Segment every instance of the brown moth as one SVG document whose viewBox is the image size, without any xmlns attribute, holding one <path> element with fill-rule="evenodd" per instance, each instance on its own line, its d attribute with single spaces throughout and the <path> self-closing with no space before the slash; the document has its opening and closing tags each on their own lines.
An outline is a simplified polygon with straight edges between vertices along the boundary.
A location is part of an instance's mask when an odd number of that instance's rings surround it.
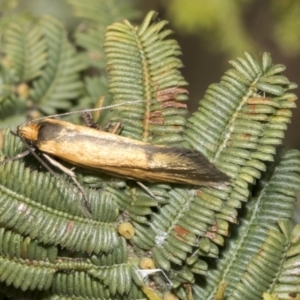
<svg viewBox="0 0 300 300">
<path fill-rule="evenodd" d="M 214 166 L 204 155 L 197 151 L 181 147 L 173 147 L 154 145 L 87 127 L 55 119 L 46 118 L 35 122 L 33 121 L 22 127 L 18 128 L 17 133 L 21 138 L 26 140 L 29 144 L 34 146 L 42 152 L 57 157 L 74 165 L 95 171 L 100 171 L 120 177 L 142 181 L 165 183 L 171 183 L 186 184 L 206 186 L 214 186 L 227 183 L 229 181 L 229 177 Z"/>
</svg>

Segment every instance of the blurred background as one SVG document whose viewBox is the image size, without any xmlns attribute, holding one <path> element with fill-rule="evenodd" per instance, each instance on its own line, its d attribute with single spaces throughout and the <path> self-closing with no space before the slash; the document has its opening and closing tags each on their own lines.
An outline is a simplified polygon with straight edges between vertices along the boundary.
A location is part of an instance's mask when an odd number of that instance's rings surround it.
<svg viewBox="0 0 300 300">
<path fill-rule="evenodd" d="M 300 0 L 242 0 L 238 1 L 230 0 L 184 0 L 153 0 L 149 1 L 127 0 L 119 0 L 123 2 L 131 2 L 137 10 L 130 21 L 138 24 L 149 10 L 155 10 L 159 12 L 159 18 L 169 20 L 169 28 L 174 29 L 174 37 L 180 44 L 183 54 L 182 59 L 185 66 L 182 72 L 189 84 L 190 98 L 189 107 L 190 111 L 196 110 L 199 102 L 208 85 L 219 80 L 225 71 L 230 68 L 228 60 L 242 55 L 243 50 L 251 51 L 254 55 L 259 56 L 265 51 L 269 52 L 272 56 L 274 63 L 284 64 L 288 69 L 283 73 L 291 81 L 300 84 Z M 0 9 L 9 6 L 21 12 L 28 11 L 35 15 L 50 14 L 60 19 L 70 31 L 70 38 L 72 38 L 72 33 L 78 26 L 81 20 L 75 17 L 71 7 L 68 3 L 75 0 L 64 1 L 60 0 L 28 0 L 24 1 L 12 0 L 0 0 Z M 300 150 L 300 108 L 294 111 L 293 119 L 285 136 L 284 144 L 289 148 L 296 148 Z M 300 93 L 296 89 L 295 93 Z"/>
</svg>

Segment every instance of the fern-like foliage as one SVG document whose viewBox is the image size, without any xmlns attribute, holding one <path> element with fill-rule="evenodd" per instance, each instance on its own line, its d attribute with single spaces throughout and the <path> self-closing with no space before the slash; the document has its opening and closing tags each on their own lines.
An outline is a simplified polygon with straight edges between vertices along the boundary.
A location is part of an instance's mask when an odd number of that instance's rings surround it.
<svg viewBox="0 0 300 300">
<path fill-rule="evenodd" d="M 20 24 L 15 24 L 17 23 L 10 24 L 5 34 L 6 40 L 5 48 L 7 53 L 7 57 L 6 58 L 11 66 L 11 70 L 15 73 L 16 81 L 25 82 L 33 79 L 41 75 L 41 70 L 46 63 L 46 46 L 41 29 L 36 24 L 32 24 L 25 21 L 23 25 L 20 21 Z"/>
<path fill-rule="evenodd" d="M 85 79 L 85 92 L 83 96 L 77 104 L 76 109 L 82 109 L 93 106 L 98 107 L 99 105 L 99 98 L 104 96 L 104 101 L 99 106 L 104 106 L 111 103 L 111 95 L 107 94 L 108 80 L 105 70 L 106 64 L 106 59 L 103 46 L 105 37 L 106 27 L 112 23 L 127 18 L 135 18 L 141 14 L 134 7 L 133 0 L 126 0 L 121 3 L 115 0 L 108 2 L 107 1 L 89 0 L 84 2 L 80 2 L 71 0 L 67 0 L 67 1 L 73 9 L 74 15 L 82 19 L 74 34 L 75 43 L 79 48 L 84 50 L 79 53 L 81 61 L 87 66 L 89 66 L 91 69 Z M 104 127 L 108 120 L 106 117 L 106 112 L 101 112 L 101 123 Z M 97 74 L 98 76 L 89 77 L 91 73 Z"/>
<path fill-rule="evenodd" d="M 57 182 L 53 177 L 31 170 L 18 162 L 4 164 L 0 172 L 1 190 L 2 196 L 1 200 L 2 206 L 1 222 L 6 223 L 6 227 L 17 229 L 19 233 L 29 235 L 32 239 L 37 238 L 37 240 L 46 244 L 59 244 L 63 247 L 73 250 L 99 253 L 101 251 L 108 251 L 114 248 L 117 242 L 117 236 L 112 222 L 115 222 L 118 212 L 117 206 L 108 194 L 104 193 L 100 199 L 98 193 L 90 192 L 89 197 L 93 211 L 94 217 L 97 221 L 90 223 L 82 213 L 80 206 L 76 205 L 76 194 L 78 193 L 62 186 L 56 186 Z M 54 189 L 51 194 L 44 194 L 45 189 Z M 48 230 L 47 236 L 43 233 Z M 85 235 L 84 241 L 80 238 Z M 34 224 L 39 223 L 39 228 Z M 7 201 L 9 197 L 12 201 Z M 28 215 L 33 215 L 29 219 Z"/>
<path fill-rule="evenodd" d="M 49 114 L 54 113 L 56 108 L 65 109 L 70 108 L 71 104 L 70 99 L 75 99 L 81 96 L 82 90 L 82 83 L 79 79 L 79 71 L 81 71 L 83 67 L 74 49 L 67 40 L 66 32 L 61 24 L 56 20 L 50 17 L 46 17 L 41 20 L 40 25 L 45 37 L 48 48 L 48 63 L 44 71 L 42 76 L 33 83 L 33 90 L 31 91 L 31 95 L 35 102 L 39 103 L 39 107 L 44 113 Z"/>
<path fill-rule="evenodd" d="M 260 297 L 264 288 L 280 299 L 291 299 L 297 293 L 299 282 L 295 273 L 295 267 L 292 265 L 299 263 L 299 255 L 287 255 L 295 257 L 287 259 L 286 254 L 287 250 L 293 249 L 294 244 L 292 238 L 292 234 L 297 232 L 297 228 L 294 228 L 293 232 L 291 232 L 292 227 L 289 222 L 280 220 L 279 224 L 280 230 L 276 227 L 269 230 L 263 244 L 257 253 L 253 256 L 240 280 L 241 281 L 228 299 L 239 299 L 242 297 L 245 299 L 249 299 L 253 297 L 253 295 Z M 261 270 L 260 265 L 267 265 L 267 267 Z"/>
<path fill-rule="evenodd" d="M 235 68 L 226 72 L 219 84 L 214 84 L 210 86 L 200 104 L 199 110 L 188 120 L 188 129 L 185 133 L 185 138 L 193 147 L 207 155 L 212 161 L 233 178 L 234 186 L 228 192 L 230 201 L 227 205 L 239 208 L 241 200 L 246 202 L 249 194 L 248 183 L 253 184 L 260 176 L 260 172 L 265 170 L 264 161 L 272 161 L 275 153 L 275 147 L 281 143 L 286 124 L 290 121 L 291 113 L 289 109 L 295 107 L 294 102 L 297 98 L 295 94 L 287 92 L 290 88 L 295 88 L 295 84 L 289 82 L 287 78 L 279 74 L 285 69 L 282 65 L 273 65 L 270 56 L 265 53 L 261 62 L 255 60 L 249 53 L 245 53 L 246 58 L 239 58 L 230 62 Z M 204 126 L 205 130 L 198 130 Z"/>
<path fill-rule="evenodd" d="M 79 26 L 75 33 L 75 38 L 77 46 L 83 47 L 86 51 L 83 55 L 84 60 L 90 65 L 104 70 L 106 64 L 103 46 L 104 40 L 104 36 L 107 26 L 114 22 L 119 21 L 125 18 L 136 18 L 140 13 L 134 8 L 132 0 L 126 0 L 121 2 L 114 0 L 109 2 L 104 0 L 99 1 L 97 0 L 90 0 L 82 2 L 74 0 L 66 0 L 72 6 L 75 16 L 83 18 L 84 22 Z"/>
<path fill-rule="evenodd" d="M 28 19 L 21 16 L 18 18 L 3 18 L 1 24 L 1 50 L 4 57 L 1 61 L 0 69 L 1 77 L 0 102 L 0 113 L 2 125 L 8 127 L 19 123 L 25 120 L 20 115 L 25 111 L 26 105 L 26 99 L 28 95 L 28 87 L 26 81 L 34 78 L 39 75 L 46 59 L 46 54 L 40 32 L 33 19 Z M 36 57 L 39 60 L 35 61 Z"/>
<path fill-rule="evenodd" d="M 23 121 L 26 106 L 31 108 L 30 116 L 36 116 L 42 112 L 46 114 L 54 113 L 59 109 L 69 109 L 83 93 L 83 84 L 79 76 L 79 72 L 84 68 L 79 57 L 74 48 L 67 39 L 67 33 L 62 24 L 57 20 L 49 16 L 46 16 L 39 20 L 33 18 L 20 18 L 16 22 L 13 20 L 7 24 L 4 37 L 3 50 L 5 56 L 1 63 L 2 84 L 0 105 L 1 109 L 1 118 L 3 126 L 16 125 Z M 19 118 L 21 113 L 23 113 L 23 120 Z M 19 113 L 18 117 L 14 116 Z"/>
<path fill-rule="evenodd" d="M 165 29 L 166 21 L 155 22 L 156 13 L 151 11 L 139 28 L 135 28 L 127 21 L 109 26 L 106 34 L 105 49 L 107 57 L 107 67 L 110 80 L 109 90 L 113 95 L 115 103 L 127 100 L 144 100 L 132 106 L 127 106 L 120 108 L 120 116 L 123 126 L 122 135 L 156 144 L 161 143 L 179 143 L 183 140 L 179 134 L 183 131 L 185 123 L 186 105 L 183 101 L 187 100 L 187 91 L 180 86 L 188 85 L 178 70 L 182 65 L 177 56 L 181 54 L 179 46 L 175 40 L 166 39 L 173 31 Z"/>
<path fill-rule="evenodd" d="M 282 257 L 280 269 L 277 274 L 276 281 L 273 281 L 273 284 L 268 288 L 268 292 L 274 295 L 277 295 L 279 299 L 290 299 L 288 298 L 299 294 L 299 266 L 300 260 L 299 243 L 300 237 L 299 224 L 294 227 L 292 232 L 289 224 L 282 223 L 280 227 L 284 236 L 286 240 L 284 252 L 285 257 Z"/>
<path fill-rule="evenodd" d="M 57 247 L 53 246 L 45 246 L 37 242 L 37 240 L 32 240 L 28 237 L 29 236 L 25 237 L 14 232 L 6 229 L 2 227 L 0 232 L 1 248 L 1 252 L 5 257 L 9 257 L 19 259 L 39 260 L 43 260 L 47 259 L 51 262 L 55 261 L 57 257 L 58 251 Z"/>
<path fill-rule="evenodd" d="M 286 300 L 289 292 L 297 296 L 299 252 L 299 228 L 292 230 L 289 224 L 293 212 L 296 190 L 299 186 L 300 157 L 298 151 L 275 150 L 281 141 L 297 97 L 288 90 L 296 86 L 280 73 L 285 69 L 282 65 L 273 65 L 270 55 L 264 53 L 261 61 L 246 52 L 244 57 L 231 61 L 233 68 L 226 72 L 219 83 L 210 85 L 200 103 L 199 110 L 186 120 L 187 83 L 181 75 L 180 47 L 169 35 L 173 32 L 166 28 L 167 21 L 158 20 L 155 12 L 148 13 L 140 26 L 133 26 L 128 20 L 107 26 L 104 42 L 96 33 L 105 28 L 120 11 L 113 11 L 108 4 L 93 0 L 82 2 L 68 0 L 78 16 L 89 20 L 77 41 L 86 50 L 83 55 L 90 55 L 93 50 L 101 52 L 100 45 L 104 44 L 109 80 L 108 90 L 115 104 L 132 101 L 111 111 L 109 117 L 112 122 L 121 121 L 120 135 L 155 144 L 176 145 L 197 149 L 232 178 L 230 184 L 210 188 L 160 183 L 146 184 L 143 190 L 136 182 L 76 169 L 77 179 L 83 187 L 90 203 L 92 215 L 88 217 L 81 192 L 62 174 L 49 174 L 32 156 L 0 164 L 0 287 L 3 294 L 17 299 L 22 292 L 30 299 L 126 299 L 130 300 L 195 299 L 258 299 L 276 294 Z M 36 112 L 51 113 L 59 109 L 69 109 L 73 104 L 79 107 L 97 102 L 107 84 L 98 62 L 82 64 L 81 55 L 68 39 L 63 25 L 53 18 L 46 16 L 40 19 L 30 18 L 23 27 L 19 23 L 7 25 L 4 38 L 6 56 L 0 62 L 0 73 L 4 88 L 1 93 L 0 118 L 7 123 L 6 112 L 19 103 L 21 113 L 28 104 Z M 6 130 L 1 135 L 1 159 L 13 157 L 25 150 L 19 139 Z M 100 68 L 94 77 L 82 75 L 81 71 L 90 71 L 90 65 Z M 130 237 L 119 229 L 125 224 Z M 103 22 L 100 14 L 108 15 Z"/>
<path fill-rule="evenodd" d="M 282 65 L 273 65 L 269 55 L 265 53 L 261 62 L 257 61 L 250 53 L 245 53 L 245 57 L 231 62 L 235 69 L 227 71 L 220 83 L 211 85 L 200 104 L 199 111 L 188 120 L 188 129 L 184 131 L 184 138 L 190 145 L 203 153 L 233 178 L 232 186 L 216 189 L 203 188 L 199 191 L 182 189 L 173 189 L 170 193 L 170 203 L 160 207 L 159 213 L 152 214 L 150 227 L 134 222 L 137 232 L 134 242 L 143 249 L 151 251 L 156 264 L 168 272 L 174 286 L 178 286 L 180 282 L 194 282 L 194 273 L 203 274 L 207 271 L 207 263 L 198 256 L 217 257 L 219 252 L 217 245 L 224 245 L 224 236 L 229 234 L 227 221 L 237 223 L 237 210 L 247 201 L 250 193 L 249 184 L 255 184 L 265 170 L 267 161 L 271 161 L 282 138 L 291 114 L 289 109 L 295 107 L 294 102 L 298 97 L 287 91 L 296 86 L 279 73 L 285 69 Z M 173 132 L 169 135 L 164 122 L 161 118 L 161 124 L 151 125 L 151 101 L 154 97 L 160 103 L 160 92 L 154 93 L 161 88 L 154 74 L 162 74 L 170 66 L 170 77 L 166 76 L 162 77 L 167 86 L 162 83 L 162 89 L 166 88 L 170 91 L 180 89 L 180 84 L 185 84 L 172 71 L 177 62 L 168 54 L 178 55 L 176 45 L 167 52 L 163 45 L 173 43 L 164 39 L 170 32 L 162 30 L 163 22 L 151 24 L 154 14 L 150 13 L 139 29 L 131 28 L 128 23 L 111 25 L 108 29 L 106 42 L 110 80 L 110 90 L 116 102 L 122 99 L 138 99 L 143 97 L 144 101 L 132 107 L 122 107 L 119 113 L 123 128 L 122 135 L 153 142 L 162 141 L 169 144 L 176 139 Z M 154 48 L 156 43 L 159 50 L 163 49 L 161 59 L 158 53 L 154 60 L 147 48 L 149 42 Z M 155 105 L 155 116 L 164 116 L 164 107 Z M 291 217 L 294 198 L 288 205 L 285 216 Z M 163 71 L 157 61 L 162 61 L 167 56 Z M 140 113 L 136 115 L 130 112 L 138 108 Z M 158 37 L 151 39 L 153 32 L 158 32 Z M 139 47 L 135 46 L 137 38 L 141 40 Z M 142 35 L 147 37 L 146 44 Z M 173 100 L 174 94 L 169 96 Z"/>
<path fill-rule="evenodd" d="M 225 285 L 225 299 L 253 299 L 253 295 L 258 298 L 265 291 L 272 288 L 274 277 L 280 270 L 285 259 L 285 254 L 286 248 L 289 242 L 284 235 L 279 232 L 276 225 L 279 221 L 284 222 L 290 221 L 292 217 L 295 200 L 295 190 L 299 188 L 300 182 L 299 171 L 300 173 L 300 165 L 299 161 L 300 155 L 299 151 L 293 150 L 286 152 L 282 149 L 277 157 L 275 162 L 269 165 L 267 171 L 261 181 L 261 185 L 255 193 L 247 206 L 247 211 L 243 219 L 237 228 L 232 232 L 233 236 L 229 241 L 226 251 L 222 252 L 222 256 L 214 270 L 209 272 L 205 283 L 195 288 L 198 299 L 215 299 L 216 295 L 221 288 Z M 241 277 L 242 270 L 248 270 L 245 274 Z M 282 256 L 279 259 L 279 250 Z M 290 235 L 290 230 L 285 233 Z"/>
</svg>

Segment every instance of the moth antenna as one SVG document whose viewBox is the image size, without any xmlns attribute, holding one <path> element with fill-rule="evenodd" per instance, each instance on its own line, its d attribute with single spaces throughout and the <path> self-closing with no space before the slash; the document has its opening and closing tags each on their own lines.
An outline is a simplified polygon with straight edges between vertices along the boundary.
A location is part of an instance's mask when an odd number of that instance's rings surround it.
<svg viewBox="0 0 300 300">
<path fill-rule="evenodd" d="M 30 120 L 30 121 L 25 122 L 23 123 L 28 123 L 42 120 L 48 118 L 52 118 L 65 116 L 79 113 L 86 112 L 91 112 L 98 111 L 106 109 L 108 109 L 124 105 L 132 105 L 138 103 L 146 101 L 144 100 L 137 100 L 133 101 L 130 101 L 114 104 L 103 107 L 91 109 L 81 110 L 69 112 L 58 114 L 56 114 L 39 118 Z"/>
<path fill-rule="evenodd" d="M 28 150 L 24 151 L 13 157 L 7 158 L 1 161 L 0 160 L 0 165 L 3 165 L 11 161 L 12 161 L 22 158 L 26 156 L 36 150 L 34 149 L 36 148 L 31 148 L 31 150 Z"/>
<path fill-rule="evenodd" d="M 18 132 L 19 128 L 23 126 L 24 125 L 26 125 L 32 122 L 33 120 L 34 119 L 30 118 L 29 119 L 24 121 L 20 124 L 17 126 L 17 130 Z M 18 133 L 11 130 L 10 132 L 14 135 L 19 137 Z"/>
</svg>

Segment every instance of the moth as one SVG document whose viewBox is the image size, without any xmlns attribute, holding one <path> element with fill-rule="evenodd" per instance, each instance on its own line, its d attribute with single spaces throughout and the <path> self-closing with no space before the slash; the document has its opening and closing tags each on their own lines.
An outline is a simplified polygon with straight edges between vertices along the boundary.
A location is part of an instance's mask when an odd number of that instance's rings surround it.
<svg viewBox="0 0 300 300">
<path fill-rule="evenodd" d="M 35 147 L 43 153 L 56 157 L 73 165 L 99 172 L 103 172 L 120 177 L 141 181 L 160 183 L 168 183 L 187 184 L 205 186 L 215 186 L 229 182 L 229 177 L 214 166 L 204 155 L 197 151 L 181 147 L 174 147 L 154 145 L 81 125 L 77 125 L 56 119 L 47 118 L 39 121 L 33 121 L 23 126 L 18 127 L 17 134 L 29 144 Z"/>
</svg>

